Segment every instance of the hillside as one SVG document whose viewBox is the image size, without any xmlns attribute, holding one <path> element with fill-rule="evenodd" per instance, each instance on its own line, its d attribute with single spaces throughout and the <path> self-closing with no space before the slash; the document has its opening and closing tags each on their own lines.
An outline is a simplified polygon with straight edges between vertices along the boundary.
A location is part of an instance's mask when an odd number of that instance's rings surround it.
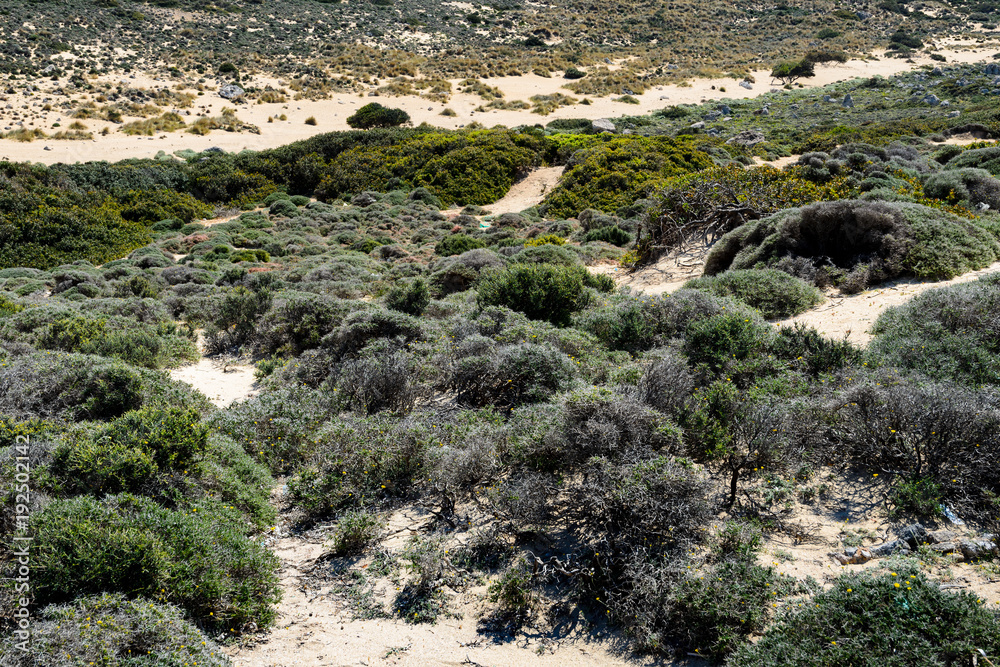
<svg viewBox="0 0 1000 667">
<path fill-rule="evenodd" d="M 525 108 L 500 108 L 519 99 L 476 79 L 456 91 L 399 88 L 377 95 L 387 110 L 343 90 L 323 101 L 324 85 L 251 90 L 246 69 L 253 56 L 285 67 L 271 38 L 254 54 L 234 37 L 220 81 L 165 87 L 149 66 L 114 85 L 100 72 L 57 100 L 66 71 L 44 81 L 11 74 L 11 130 L 0 146 L 42 146 L 44 161 L 0 161 L 0 478 L 0 646 L 0 655 L 16 667 L 349 664 L 843 666 L 1000 664 L 1000 69 L 990 45 L 869 61 L 907 66 L 871 72 L 824 62 L 812 86 L 700 78 L 687 99 L 673 69 L 636 100 L 555 97 L 564 79 Z M 274 5 L 136 7 L 113 1 L 87 7 L 89 20 L 137 22 L 121 38 L 164 50 L 148 33 L 158 20 L 206 17 L 238 27 Z M 562 26 L 549 47 L 495 46 L 505 15 L 523 38 L 557 14 L 551 5 L 511 7 L 437 6 L 480 15 L 477 56 L 501 67 L 497 49 L 525 49 L 548 58 L 582 37 Z M 584 68 L 606 48 L 625 58 L 648 35 L 623 7 L 587 29 L 609 44 L 580 52 Z M 306 11 L 361 19 L 412 11 L 396 4 L 290 4 L 280 30 L 299 31 Z M 725 8 L 729 18 L 788 22 L 804 32 L 827 26 L 809 7 Z M 893 16 L 944 30 L 944 8 L 883 5 L 866 22 Z M 407 121 L 393 101 L 416 99 L 453 126 Z M 216 86 L 239 75 L 246 98 L 223 111 Z M 328 131 L 316 109 L 340 108 L 359 128 Z M 445 67 L 431 40 L 413 57 Z M 55 20 L 54 8 L 41 1 L 33 31 Z M 437 110 L 474 98 L 482 108 L 446 115 Z M 527 121 L 486 126 L 493 109 Z M 607 6 L 572 5 L 580 24 Z M 456 39 L 465 29 L 441 18 L 439 33 Z M 663 15 L 680 22 L 684 7 L 666 4 Z M 948 13 L 982 13 L 991 7 L 961 5 Z M 589 115 L 602 103 L 630 113 Z M 552 80 L 534 72 L 517 77 L 539 85 Z"/>
</svg>

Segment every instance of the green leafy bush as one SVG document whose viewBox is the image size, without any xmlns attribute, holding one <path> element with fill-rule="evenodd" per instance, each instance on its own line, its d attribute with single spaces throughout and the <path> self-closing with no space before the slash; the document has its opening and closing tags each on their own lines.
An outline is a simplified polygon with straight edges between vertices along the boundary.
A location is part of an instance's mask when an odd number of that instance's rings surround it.
<svg viewBox="0 0 1000 667">
<path fill-rule="evenodd" d="M 613 136 L 573 155 L 559 184 L 546 198 L 540 210 L 549 217 L 573 217 L 588 208 L 611 212 L 645 197 L 663 184 L 667 177 L 701 170 L 713 165 L 711 158 L 699 150 L 689 140 L 658 137 L 617 137 Z"/>
<path fill-rule="evenodd" d="M 868 349 L 869 360 L 885 365 L 915 370 L 935 378 L 952 380 L 973 385 L 986 384 L 1000 385 L 1000 333 L 996 321 L 996 314 L 1000 308 L 1000 277 L 988 276 L 974 282 L 928 291 L 905 304 L 886 310 L 873 326 L 874 338 Z"/>
<path fill-rule="evenodd" d="M 351 556 L 360 555 L 373 542 L 377 539 L 383 527 L 383 523 L 378 516 L 364 510 L 344 512 L 339 518 L 337 526 L 331 540 L 332 553 L 336 556 Z"/>
<path fill-rule="evenodd" d="M 803 312 L 823 301 L 823 297 L 818 289 L 802 280 L 784 272 L 771 269 L 767 270 L 747 269 L 726 271 L 716 275 L 693 279 L 685 283 L 685 288 L 703 290 L 718 296 L 731 297 L 759 310 L 765 319 L 784 319 Z"/>
<path fill-rule="evenodd" d="M 489 306 L 503 306 L 520 311 L 532 319 L 547 320 L 558 326 L 568 325 L 572 313 L 586 306 L 590 300 L 586 287 L 590 275 L 585 268 L 577 266 L 566 267 L 547 264 L 517 264 L 506 268 L 484 272 L 477 283 L 477 302 L 481 308 Z"/>
<path fill-rule="evenodd" d="M 410 121 L 409 114 L 400 109 L 388 108 L 373 102 L 362 107 L 352 115 L 348 117 L 346 121 L 350 127 L 360 129 L 397 127 Z"/>
<path fill-rule="evenodd" d="M 627 245 L 631 240 L 631 235 L 627 232 L 616 225 L 612 225 L 589 231 L 584 238 L 584 242 L 602 241 L 614 245 L 622 247 Z"/>
<path fill-rule="evenodd" d="M 409 315 L 420 316 L 430 303 L 430 295 L 428 286 L 424 280 L 418 278 L 411 282 L 394 286 L 386 295 L 386 305 L 389 309 L 398 311 Z"/>
<path fill-rule="evenodd" d="M 0 651 L 11 660 L 14 667 L 32 667 L 46 660 L 63 661 L 68 655 L 80 664 L 129 665 L 180 665 L 185 663 L 208 667 L 229 667 L 231 663 L 223 650 L 185 617 L 183 611 L 174 605 L 155 602 L 143 597 L 129 599 L 120 593 L 78 597 L 70 603 L 49 605 L 40 610 L 32 623 L 30 652 L 23 652 L 14 647 L 16 636 L 8 631 L 0 642 Z"/>
<path fill-rule="evenodd" d="M 87 496 L 52 502 L 35 517 L 35 552 L 42 563 L 33 582 L 39 603 L 62 602 L 82 594 L 117 593 L 146 596 L 157 601 L 175 603 L 204 625 L 229 632 L 230 628 L 241 630 L 251 622 L 266 628 L 275 618 L 274 604 L 278 601 L 277 558 L 242 532 L 238 514 L 215 502 L 204 502 L 186 511 L 167 510 L 146 499 L 125 494 L 97 500 Z"/>
<path fill-rule="evenodd" d="M 463 234 L 459 233 L 447 236 L 438 243 L 435 247 L 435 253 L 442 256 L 460 255 L 471 250 L 486 247 L 486 243 L 479 239 Z"/>
<path fill-rule="evenodd" d="M 743 269 L 782 266 L 801 258 L 806 266 L 811 266 L 813 276 L 822 268 L 828 277 L 842 271 L 840 281 L 849 291 L 859 291 L 867 285 L 903 275 L 940 279 L 953 277 L 969 270 L 986 266 L 1000 257 L 1000 244 L 988 231 L 966 219 L 918 204 L 849 200 L 819 203 L 799 209 L 790 209 L 761 220 L 748 223 L 725 235 L 711 250 L 705 264 L 705 275 L 716 275 L 727 269 Z M 832 263 L 832 267 L 823 269 L 826 262 Z"/>
<path fill-rule="evenodd" d="M 839 576 L 831 589 L 817 594 L 800 608 L 792 607 L 753 644 L 746 644 L 731 657 L 729 664 L 744 666 L 789 666 L 821 667 L 850 664 L 891 664 L 923 666 L 957 663 L 983 650 L 988 656 L 1000 656 L 1000 618 L 970 592 L 945 592 L 915 567 L 903 565 L 890 572 L 863 572 Z"/>
</svg>

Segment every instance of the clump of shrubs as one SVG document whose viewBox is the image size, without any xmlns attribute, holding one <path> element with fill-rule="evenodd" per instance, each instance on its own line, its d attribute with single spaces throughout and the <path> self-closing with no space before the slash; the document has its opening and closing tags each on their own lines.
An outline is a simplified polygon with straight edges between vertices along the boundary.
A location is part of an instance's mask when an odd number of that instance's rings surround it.
<svg viewBox="0 0 1000 667">
<path fill-rule="evenodd" d="M 719 296 L 728 296 L 759 310 L 765 319 L 783 319 L 799 314 L 822 302 L 822 296 L 817 288 L 798 278 L 777 270 L 744 269 L 726 271 L 715 275 L 691 280 L 684 284 L 686 288 L 703 290 Z"/>
</svg>

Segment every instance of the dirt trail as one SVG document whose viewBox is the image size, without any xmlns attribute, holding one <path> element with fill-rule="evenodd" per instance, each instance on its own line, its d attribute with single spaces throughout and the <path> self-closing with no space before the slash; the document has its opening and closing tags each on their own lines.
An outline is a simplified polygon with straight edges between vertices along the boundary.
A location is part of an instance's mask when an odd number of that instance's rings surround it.
<svg viewBox="0 0 1000 667">
<path fill-rule="evenodd" d="M 829 337 L 848 340 L 863 347 L 871 341 L 870 329 L 884 309 L 903 304 L 919 294 L 929 290 L 972 281 L 988 274 L 1000 271 L 1000 261 L 987 267 L 967 273 L 950 280 L 935 282 L 924 282 L 914 279 L 894 281 L 855 295 L 827 294 L 828 300 L 816 307 L 795 317 L 776 323 L 780 325 L 788 325 L 798 322 L 814 327 L 822 334 Z"/>
<path fill-rule="evenodd" d="M 436 623 L 412 625 L 397 619 L 353 620 L 345 604 L 331 597 L 330 585 L 319 585 L 303 576 L 324 552 L 323 544 L 298 537 L 285 535 L 271 547 L 282 561 L 281 582 L 284 598 L 278 606 L 277 626 L 256 644 L 230 647 L 227 651 L 236 667 L 345 666 L 402 665 L 411 667 L 474 665 L 493 667 L 531 665 L 546 667 L 634 667 L 671 664 L 650 659 L 617 654 L 612 643 L 589 637 L 582 627 L 557 641 L 530 628 L 510 641 L 495 642 L 477 633 L 476 610 L 487 589 L 481 586 L 462 593 L 449 591 L 450 608 L 459 614 L 459 618 L 443 617 Z"/>
<path fill-rule="evenodd" d="M 926 282 L 915 279 L 904 279 L 890 282 L 854 295 L 843 295 L 833 290 L 826 293 L 827 301 L 795 317 L 774 323 L 778 325 L 789 325 L 799 322 L 815 327 L 820 333 L 828 337 L 848 340 L 858 345 L 866 345 L 871 339 L 870 329 L 883 309 L 902 304 L 928 290 L 973 281 L 985 275 L 1000 272 L 1000 261 L 982 269 L 969 272 L 950 280 L 934 282 Z M 673 253 L 662 258 L 654 264 L 629 273 L 615 265 L 602 265 L 590 268 L 592 272 L 612 275 L 619 286 L 626 287 L 645 294 L 656 295 L 673 292 L 681 288 L 687 280 L 701 275 L 704 262 L 704 253 L 690 252 L 678 254 Z"/>
<path fill-rule="evenodd" d="M 534 170 L 526 177 L 513 185 L 505 196 L 493 204 L 485 207 L 486 211 L 491 214 L 498 215 L 505 213 L 516 213 L 541 203 L 546 195 L 555 187 L 564 171 L 565 167 L 547 167 Z"/>
</svg>

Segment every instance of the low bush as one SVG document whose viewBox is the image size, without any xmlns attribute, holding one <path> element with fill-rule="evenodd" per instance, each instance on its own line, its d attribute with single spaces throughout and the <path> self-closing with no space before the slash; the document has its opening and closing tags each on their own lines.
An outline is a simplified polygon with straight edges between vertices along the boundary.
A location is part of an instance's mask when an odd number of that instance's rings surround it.
<svg viewBox="0 0 1000 667">
<path fill-rule="evenodd" d="M 935 279 L 950 278 L 970 270 L 986 266 L 1000 256 L 1000 245 L 992 235 L 981 227 L 957 216 L 916 204 L 848 200 L 820 203 L 798 209 L 791 209 L 743 226 L 725 235 L 710 252 L 705 265 L 705 275 L 716 275 L 727 269 L 743 269 L 773 266 L 798 258 L 811 262 L 816 269 L 825 268 L 828 276 L 841 272 L 840 282 L 851 291 L 859 291 L 868 285 L 904 275 Z"/>
<path fill-rule="evenodd" d="M 463 234 L 452 234 L 441 240 L 435 247 L 435 253 L 444 257 L 455 255 L 459 255 L 474 249 L 483 248 L 487 245 L 482 240 Z"/>
<path fill-rule="evenodd" d="M 373 102 L 362 107 L 352 115 L 348 117 L 346 121 L 350 127 L 358 129 L 383 128 L 397 127 L 410 121 L 409 114 L 400 109 L 388 108 Z M 315 125 L 315 119 L 310 123 Z"/>
<path fill-rule="evenodd" d="M 585 268 L 578 266 L 560 266 L 549 264 L 516 264 L 506 268 L 484 272 L 477 283 L 477 302 L 480 308 L 491 306 L 503 306 L 522 312 L 531 319 L 546 320 L 558 326 L 569 324 L 572 313 L 585 307 L 591 300 L 590 294 L 585 288 L 590 284 L 598 284 Z"/>
<path fill-rule="evenodd" d="M 16 635 L 8 631 L 0 642 L 0 649 L 12 667 L 37 667 L 52 659 L 67 665 L 71 659 L 78 664 L 129 665 L 166 665 L 195 664 L 205 667 L 229 667 L 231 663 L 223 650 L 185 617 L 183 611 L 174 605 L 155 602 L 143 597 L 129 599 L 120 593 L 78 597 L 70 603 L 49 605 L 39 611 L 32 622 L 30 651 L 15 649 Z"/>
<path fill-rule="evenodd" d="M 550 346 L 525 343 L 510 345 L 497 345 L 487 339 L 479 337 L 468 339 L 459 345 L 447 382 L 447 387 L 457 392 L 459 402 L 476 407 L 491 405 L 507 408 L 523 404 L 544 401 L 566 387 L 573 374 L 572 362 L 565 355 Z"/>
<path fill-rule="evenodd" d="M 56 500 L 44 508 L 35 519 L 35 552 L 41 563 L 33 582 L 37 601 L 42 604 L 63 602 L 83 594 L 120 593 L 145 596 L 157 601 L 176 604 L 208 627 L 226 632 L 246 630 L 251 623 L 258 628 L 268 627 L 276 615 L 273 605 L 278 601 L 277 558 L 241 531 L 239 515 L 217 503 L 207 502 L 186 511 L 167 510 L 146 499 L 125 494 L 97 500 L 86 496 L 67 500 Z"/>
<path fill-rule="evenodd" d="M 685 284 L 684 288 L 704 290 L 717 296 L 733 298 L 759 310 L 765 319 L 784 319 L 801 313 L 822 302 L 823 298 L 818 289 L 802 280 L 782 271 L 746 269 L 726 271 L 716 275 L 693 279 Z"/>
<path fill-rule="evenodd" d="M 386 306 L 390 309 L 414 316 L 420 316 L 430 303 L 430 293 L 426 281 L 418 278 L 411 282 L 396 285 L 387 293 L 385 298 Z"/>
<path fill-rule="evenodd" d="M 789 607 L 756 643 L 742 646 L 727 663 L 743 667 L 764 666 L 829 667 L 848 664 L 891 664 L 923 666 L 960 663 L 981 650 L 988 656 L 1000 655 L 1000 618 L 972 593 L 945 591 L 914 566 L 902 565 L 892 571 L 864 572 L 841 575 L 829 590 L 819 593 L 800 607 Z"/>
<path fill-rule="evenodd" d="M 657 137 L 611 137 L 574 153 L 559 184 L 547 197 L 540 210 L 548 217 L 573 217 L 589 207 L 610 213 L 643 198 L 663 185 L 665 179 L 671 176 L 702 170 L 713 165 L 711 158 L 686 140 Z"/>
<path fill-rule="evenodd" d="M 377 515 L 363 510 L 345 512 L 339 518 L 338 523 L 330 542 L 332 554 L 336 556 L 355 556 L 359 555 L 378 538 L 383 527 L 383 523 Z"/>
<path fill-rule="evenodd" d="M 974 282 L 928 291 L 903 305 L 888 309 L 879 317 L 873 328 L 874 338 L 868 349 L 869 360 L 883 365 L 910 369 L 938 379 L 948 379 L 971 385 L 987 384 L 1000 385 L 1000 321 L 996 318 L 1000 308 L 1000 277 L 988 276 Z"/>
<path fill-rule="evenodd" d="M 958 204 L 971 208 L 977 208 L 981 203 L 993 210 L 1000 210 L 1000 181 L 984 169 L 972 168 L 950 168 L 943 171 L 932 174 L 924 181 L 924 192 L 927 196 L 939 199 L 952 204 Z"/>
</svg>

